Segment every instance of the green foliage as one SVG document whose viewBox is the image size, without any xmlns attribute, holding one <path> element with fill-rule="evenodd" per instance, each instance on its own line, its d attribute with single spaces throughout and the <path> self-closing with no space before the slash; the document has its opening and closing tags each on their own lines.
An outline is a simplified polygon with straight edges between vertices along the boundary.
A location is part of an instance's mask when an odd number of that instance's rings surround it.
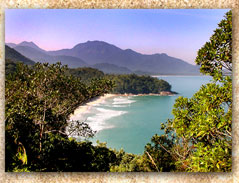
<svg viewBox="0 0 239 183">
<path fill-rule="evenodd" d="M 196 63 L 201 66 L 200 71 L 205 74 L 209 74 L 214 77 L 215 72 L 220 72 L 225 71 L 231 73 L 232 69 L 232 12 L 230 11 L 226 13 L 225 19 L 224 19 L 218 24 L 218 28 L 214 31 L 214 33 L 211 37 L 209 42 L 205 42 L 207 43 L 198 51 L 198 55 L 196 59 Z"/>
<path fill-rule="evenodd" d="M 232 80 L 231 76 L 224 76 L 224 72 L 231 73 L 232 69 L 232 14 L 230 10 L 223 20 L 218 24 L 219 28 L 215 30 L 213 35 L 207 43 L 199 50 L 196 62 L 197 64 L 201 65 L 200 72 L 213 76 L 213 82 L 203 86 L 201 88 L 191 99 L 184 98 L 180 98 L 175 102 L 173 113 L 175 117 L 171 125 L 174 128 L 178 138 L 187 139 L 189 143 L 189 156 L 183 160 L 188 162 L 187 171 L 199 172 L 210 172 L 215 171 L 220 172 L 231 171 L 232 157 L 231 159 L 232 145 L 231 127 L 232 123 Z M 180 158 L 177 163 L 182 164 Z"/>
<path fill-rule="evenodd" d="M 97 84 L 98 88 L 98 92 L 100 90 L 101 86 L 102 85 L 106 86 L 109 85 L 113 85 L 114 87 L 112 92 L 115 93 L 122 94 L 126 93 L 139 94 L 145 94 L 154 93 L 158 94 L 162 91 L 170 91 L 171 87 L 166 81 L 157 79 L 150 76 L 140 76 L 135 74 L 115 75 L 105 75 L 103 72 L 96 69 L 90 68 L 78 68 L 76 69 L 69 69 L 69 73 L 75 76 L 80 78 L 83 83 L 90 84 L 91 82 L 91 85 L 96 87 Z"/>
<path fill-rule="evenodd" d="M 147 163 L 148 159 L 147 159 L 148 157 L 144 155 L 137 155 L 129 153 L 127 153 L 122 149 L 118 151 L 114 150 L 114 151 L 116 155 L 116 160 L 112 166 L 110 167 L 110 171 L 113 172 L 141 172 L 152 171 L 149 167 Z"/>
<path fill-rule="evenodd" d="M 195 93 L 193 97 L 189 99 L 188 98 L 180 97 L 175 101 L 173 112 L 174 118 L 165 124 L 162 124 L 162 129 L 165 129 L 165 134 L 160 136 L 157 135 L 153 136 L 152 140 L 153 145 L 149 144 L 146 146 L 147 152 L 149 152 L 155 161 L 159 170 L 166 171 L 179 171 L 202 172 L 220 172 L 231 171 L 231 164 L 232 160 L 231 156 L 232 148 L 231 123 L 232 125 L 232 82 L 229 76 L 223 78 L 223 79 L 219 85 L 215 82 L 203 85 L 199 91 Z"/>
<path fill-rule="evenodd" d="M 181 164 L 185 161 L 188 161 L 187 171 L 201 172 L 224 171 L 231 171 L 231 162 L 232 140 L 231 132 L 232 116 L 232 83 L 230 77 L 225 77 L 221 84 L 211 83 L 201 87 L 201 89 L 190 99 L 181 97 L 177 99 L 173 109 L 174 119 L 171 124 L 179 139 L 186 139 L 189 147 L 188 152 L 188 156 L 183 160 L 179 158 L 177 163 Z"/>
<path fill-rule="evenodd" d="M 175 170 L 175 158 L 171 156 L 172 155 L 167 152 L 170 152 L 166 149 L 171 149 L 174 145 L 173 140 L 168 138 L 168 135 L 165 135 L 159 136 L 156 134 L 151 138 L 152 143 L 148 143 L 145 147 L 145 152 L 141 155 L 137 155 L 129 153 L 127 153 L 122 149 L 118 151 L 114 151 L 116 155 L 116 162 L 111 166 L 110 171 L 113 172 L 156 172 L 156 171 L 160 172 L 164 172 L 171 171 Z"/>
<path fill-rule="evenodd" d="M 168 137 L 171 135 L 167 133 L 167 130 L 165 130 L 165 134 L 160 136 L 156 134 L 151 138 L 151 143 L 148 143 L 145 147 L 145 155 L 149 156 L 147 163 L 150 168 L 151 171 L 156 171 L 167 172 L 175 170 L 175 157 L 168 151 L 173 148 L 174 144 L 174 137 Z"/>
<path fill-rule="evenodd" d="M 174 118 L 161 126 L 165 131 L 165 135 L 159 136 L 155 135 L 152 140 L 155 144 L 155 145 L 149 148 L 153 154 L 160 155 L 159 149 L 163 149 L 168 156 L 168 161 L 175 165 L 167 169 L 170 171 L 208 172 L 220 172 L 231 171 L 232 159 L 231 155 L 232 151 L 232 138 L 231 134 L 232 116 L 232 80 L 231 76 L 225 76 L 224 73 L 232 71 L 231 46 L 232 39 L 231 24 L 231 10 L 226 15 L 226 19 L 221 21 L 219 24 L 219 28 L 215 30 L 213 35 L 207 43 L 199 50 L 196 62 L 201 66 L 200 71 L 205 74 L 209 74 L 214 77 L 212 82 L 202 86 L 199 91 L 194 94 L 192 98 L 179 97 L 175 102 L 173 112 Z M 157 165 L 159 169 L 162 164 L 164 169 L 168 165 L 164 165 L 161 163 Z M 154 155 L 154 160 L 158 157 Z"/>
<path fill-rule="evenodd" d="M 5 62 L 5 72 L 6 76 L 10 74 L 10 73 L 14 73 L 16 71 L 17 63 L 12 61 L 8 59 L 6 59 Z"/>
<path fill-rule="evenodd" d="M 15 72 L 7 76 L 6 81 L 6 140 L 6 171 L 20 171 L 24 170 L 39 171 L 51 170 L 62 171 L 65 169 L 54 169 L 54 164 L 48 164 L 47 161 L 55 161 L 54 156 L 48 157 L 46 152 L 53 150 L 51 141 L 56 141 L 59 145 L 63 142 L 63 147 L 55 148 L 56 152 L 60 153 L 65 147 L 69 143 L 68 136 L 76 134 L 86 137 L 90 137 L 95 134 L 86 123 L 75 121 L 69 121 L 69 115 L 80 105 L 86 102 L 92 98 L 103 94 L 112 88 L 111 82 L 107 80 L 99 80 L 98 83 L 93 82 L 88 86 L 82 83 L 80 79 L 71 75 L 66 74 L 67 68 L 57 64 L 50 65 L 38 63 L 31 67 L 22 64 L 18 64 Z M 102 148 L 102 151 L 96 152 L 102 157 L 104 153 Z M 77 145 L 72 148 L 80 148 L 80 145 Z M 90 143 L 88 148 L 94 148 Z M 82 152 L 83 154 L 88 152 Z"/>
<path fill-rule="evenodd" d="M 102 79 L 104 77 L 104 73 L 103 72 L 93 68 L 88 67 L 85 67 L 81 68 L 69 69 L 68 73 L 69 72 L 72 75 L 81 79 L 82 82 L 88 84 L 90 83 L 92 79 Z"/>
<path fill-rule="evenodd" d="M 58 135 L 48 134 L 48 139 L 44 141 L 44 148 L 42 152 L 44 158 L 42 158 L 41 162 L 35 168 L 35 170 L 40 171 L 57 171 L 74 172 L 85 171 L 89 172 L 96 171 L 109 171 L 110 164 L 114 162 L 116 157 L 113 151 L 103 146 L 98 145 L 94 147 L 91 142 L 84 141 L 78 142 L 73 139 L 70 140 L 66 138 L 62 137 Z"/>
<path fill-rule="evenodd" d="M 89 94 L 91 98 L 93 97 L 102 95 L 102 93 L 107 93 L 112 90 L 112 89 L 115 85 L 113 81 L 112 80 L 104 79 L 92 79 L 89 86 L 88 85 L 87 89 L 89 92 Z"/>
<path fill-rule="evenodd" d="M 170 91 L 171 87 L 168 82 L 154 78 L 150 76 L 139 76 L 135 74 L 131 74 L 127 75 L 108 75 L 108 78 L 112 79 L 115 83 L 115 86 L 113 90 L 114 93 L 118 93 L 122 94 L 126 93 L 139 94 L 144 94 L 155 93 L 157 94 L 161 92 L 162 91 Z"/>
</svg>

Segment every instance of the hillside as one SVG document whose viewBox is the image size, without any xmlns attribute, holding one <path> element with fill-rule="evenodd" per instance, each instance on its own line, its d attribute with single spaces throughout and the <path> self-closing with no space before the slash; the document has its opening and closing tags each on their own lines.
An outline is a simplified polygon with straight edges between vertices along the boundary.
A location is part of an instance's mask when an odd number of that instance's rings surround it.
<svg viewBox="0 0 239 183">
<path fill-rule="evenodd" d="M 12 61 L 13 62 L 23 62 L 25 64 L 30 65 L 34 65 L 35 63 L 35 62 L 24 56 L 12 48 L 8 47 L 10 46 L 5 45 L 5 59 L 8 60 Z"/>
<path fill-rule="evenodd" d="M 113 64 L 105 63 L 99 63 L 97 64 L 91 65 L 92 68 L 95 68 L 102 71 L 107 74 L 128 74 L 132 73 L 132 71 L 125 67 L 121 67 Z"/>
<path fill-rule="evenodd" d="M 75 57 L 63 55 L 52 56 L 48 54 L 47 53 L 47 52 L 37 46 L 33 43 L 29 44 L 26 42 L 24 42 L 19 44 L 14 47 L 13 48 L 20 53 L 36 62 L 44 63 L 47 62 L 51 64 L 58 62 L 60 62 L 64 65 L 68 65 L 68 67 L 73 68 L 80 67 L 84 67 L 89 65 L 82 60 L 82 59 Z"/>
<path fill-rule="evenodd" d="M 120 94 L 140 94 L 138 95 L 147 94 L 161 94 L 163 91 L 165 95 L 167 95 L 178 94 L 175 92 L 171 91 L 171 85 L 167 82 L 163 80 L 159 80 L 158 78 L 154 78 L 150 76 L 141 76 L 134 74 L 128 74 L 126 75 L 107 75 L 106 77 L 114 81 L 115 82 L 115 86 L 113 89 L 113 93 Z"/>
<path fill-rule="evenodd" d="M 103 72 L 98 70 L 94 68 L 86 67 L 83 68 L 73 68 L 68 70 L 70 74 L 81 79 L 81 81 L 88 84 L 90 83 L 92 79 L 100 79 L 106 76 L 104 74 Z"/>
</svg>

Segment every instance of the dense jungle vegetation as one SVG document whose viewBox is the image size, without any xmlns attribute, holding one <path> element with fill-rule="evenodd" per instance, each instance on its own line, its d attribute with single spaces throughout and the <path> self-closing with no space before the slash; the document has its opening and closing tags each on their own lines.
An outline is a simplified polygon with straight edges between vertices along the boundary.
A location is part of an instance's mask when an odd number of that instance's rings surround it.
<svg viewBox="0 0 239 183">
<path fill-rule="evenodd" d="M 220 172 L 231 171 L 232 163 L 232 137 L 231 133 L 232 113 L 232 76 L 224 76 L 223 71 L 232 72 L 232 14 L 230 10 L 220 23 L 208 42 L 198 51 L 196 62 L 200 67 L 201 73 L 213 76 L 212 82 L 202 86 L 200 90 L 191 98 L 180 97 L 175 101 L 173 112 L 174 118 L 162 124 L 165 134 L 160 136 L 156 134 L 152 137 L 151 142 L 146 145 L 143 155 L 128 154 L 122 150 L 115 150 L 108 148 L 104 142 L 94 146 L 87 139 L 95 134 L 85 122 L 75 121 L 69 121 L 69 115 L 79 106 L 91 99 L 113 90 L 114 83 L 110 78 L 115 76 L 105 77 L 100 71 L 94 70 L 87 72 L 70 71 L 66 67 L 59 64 L 50 65 L 37 63 L 32 66 L 17 64 L 13 61 L 6 61 L 7 76 L 5 93 L 6 99 L 5 113 L 6 154 L 6 171 L 83 171 L 110 171 L 114 172 L 135 171 L 176 171 L 199 172 Z M 121 75 L 121 87 L 131 91 L 135 89 L 124 85 L 129 79 L 136 86 L 141 84 L 136 75 Z M 73 134 L 86 138 L 79 142 L 72 138 L 68 137 Z M 149 83 L 149 89 L 154 80 L 146 76 L 140 76 Z M 98 79 L 89 80 L 91 75 L 97 75 Z M 170 86 L 162 82 L 166 90 L 170 90 Z M 148 92 L 145 88 L 139 91 Z M 156 86 L 155 93 L 159 90 Z M 157 86 L 162 85 L 158 82 Z"/>
<path fill-rule="evenodd" d="M 97 78 L 103 78 L 114 81 L 114 86 L 111 92 L 117 94 L 131 93 L 132 94 L 147 94 L 151 93 L 158 94 L 162 91 L 170 91 L 171 89 L 171 85 L 167 82 L 166 81 L 157 79 L 150 76 L 144 75 L 128 74 L 122 75 L 116 74 L 118 75 L 110 74 L 104 74 L 103 72 L 93 68 L 78 68 L 74 69 L 69 69 L 69 74 L 71 74 L 77 77 L 81 78 L 81 82 L 88 84 L 92 79 Z"/>
</svg>

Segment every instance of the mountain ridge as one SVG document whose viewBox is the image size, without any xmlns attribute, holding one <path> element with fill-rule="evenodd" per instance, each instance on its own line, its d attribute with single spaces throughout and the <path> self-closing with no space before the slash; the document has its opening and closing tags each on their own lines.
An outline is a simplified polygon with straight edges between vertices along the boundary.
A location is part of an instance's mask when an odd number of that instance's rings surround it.
<svg viewBox="0 0 239 183">
<path fill-rule="evenodd" d="M 14 49 L 6 45 L 5 46 L 5 59 L 8 61 L 15 62 L 13 63 L 22 62 L 25 64 L 30 65 L 34 65 L 35 63 L 35 62 L 21 54 Z"/>
<path fill-rule="evenodd" d="M 47 60 L 55 58 L 58 56 L 61 60 L 61 56 L 68 57 L 72 57 L 80 59 L 88 65 L 86 66 L 90 66 L 98 64 L 109 64 L 117 66 L 120 68 L 125 68 L 133 72 L 136 71 L 140 71 L 148 73 L 167 74 L 199 74 L 199 67 L 188 63 L 184 60 L 169 56 L 166 53 L 144 54 L 139 53 L 131 49 L 126 49 L 124 50 L 112 44 L 102 41 L 86 41 L 88 42 L 76 44 L 73 48 L 67 49 L 62 49 L 53 51 L 49 51 L 43 50 L 44 54 L 46 54 Z M 38 58 L 34 58 L 31 51 L 23 50 L 19 48 L 19 45 L 13 47 L 22 54 L 26 56 L 31 59 L 39 61 L 42 57 Z M 31 49 L 33 44 L 37 46 L 34 42 L 30 42 Z M 77 67 L 77 63 L 74 65 L 73 63 L 72 67 Z M 67 64 L 67 60 L 63 59 L 65 63 Z M 25 46 L 25 49 L 29 48 L 29 46 Z M 112 65 L 112 70 L 116 69 Z M 29 41 L 27 44 L 29 45 Z"/>
<path fill-rule="evenodd" d="M 72 68 L 81 67 L 85 67 L 89 65 L 82 60 L 82 59 L 70 56 L 62 55 L 52 56 L 47 53 L 48 52 L 40 48 L 35 44 L 32 42 L 30 42 L 34 44 L 28 44 L 30 43 L 28 42 L 23 44 L 23 42 L 12 48 L 15 50 L 33 61 L 42 63 L 47 62 L 51 64 L 58 62 L 60 62 L 64 65 L 67 65 Z"/>
</svg>

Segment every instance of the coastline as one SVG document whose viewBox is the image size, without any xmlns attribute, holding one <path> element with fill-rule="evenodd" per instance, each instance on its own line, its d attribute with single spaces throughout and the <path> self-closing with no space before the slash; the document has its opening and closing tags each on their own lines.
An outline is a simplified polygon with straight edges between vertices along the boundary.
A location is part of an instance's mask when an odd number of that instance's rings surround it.
<svg viewBox="0 0 239 183">
<path fill-rule="evenodd" d="M 75 110 L 73 114 L 70 115 L 70 119 L 73 120 L 75 119 L 73 118 L 77 118 L 80 115 L 88 112 L 92 106 L 96 105 L 97 104 L 101 103 L 105 100 L 112 97 L 117 96 L 117 94 L 105 94 L 102 96 L 96 97 L 92 99 L 88 102 L 85 104 L 80 106 Z"/>
<path fill-rule="evenodd" d="M 178 93 L 171 91 L 164 91 L 157 94 L 153 93 L 145 94 L 134 94 L 130 93 L 120 94 L 105 94 L 102 96 L 96 97 L 92 99 L 88 102 L 83 105 L 79 106 L 74 112 L 74 113 L 70 115 L 70 119 L 72 120 L 76 120 L 79 119 L 79 116 L 88 112 L 91 108 L 93 106 L 97 104 L 101 103 L 105 100 L 112 97 L 121 96 L 173 96 Z"/>
</svg>

